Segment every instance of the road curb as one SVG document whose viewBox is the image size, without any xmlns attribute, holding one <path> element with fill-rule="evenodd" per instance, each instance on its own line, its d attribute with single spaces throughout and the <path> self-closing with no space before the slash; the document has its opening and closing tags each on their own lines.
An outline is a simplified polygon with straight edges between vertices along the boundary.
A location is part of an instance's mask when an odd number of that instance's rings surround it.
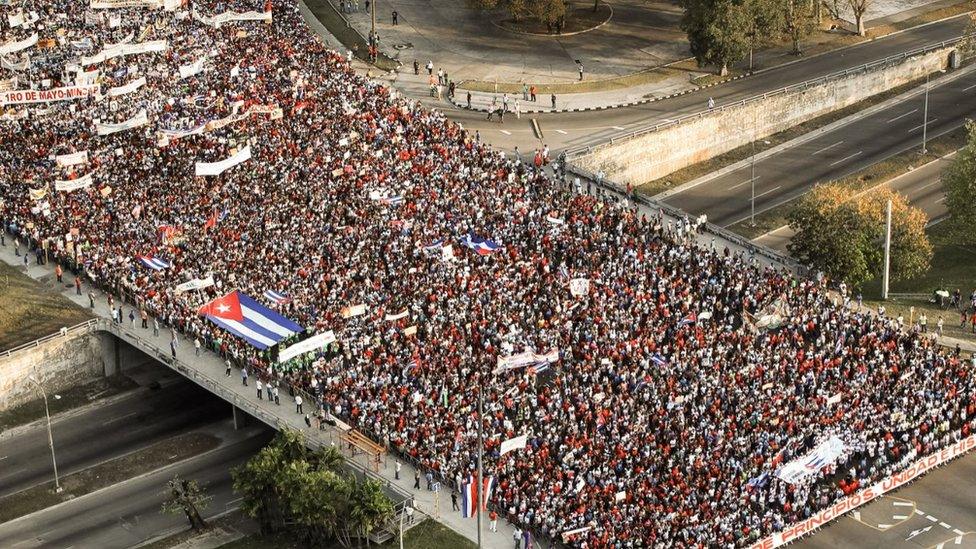
<svg viewBox="0 0 976 549">
<path fill-rule="evenodd" d="M 817 138 L 823 134 L 847 126 L 863 118 L 874 114 L 906 100 L 925 91 L 924 84 L 877 104 L 835 121 L 759 153 L 755 157 L 755 161 L 759 161 Z M 674 195 L 679 194 L 749 165 L 754 160 L 751 156 L 732 164 L 724 167 L 674 188 L 662 192 L 652 196 L 653 200 L 662 201 Z M 976 64 L 971 64 L 941 78 L 931 81 L 939 86 L 945 85 L 976 70 Z"/>
</svg>

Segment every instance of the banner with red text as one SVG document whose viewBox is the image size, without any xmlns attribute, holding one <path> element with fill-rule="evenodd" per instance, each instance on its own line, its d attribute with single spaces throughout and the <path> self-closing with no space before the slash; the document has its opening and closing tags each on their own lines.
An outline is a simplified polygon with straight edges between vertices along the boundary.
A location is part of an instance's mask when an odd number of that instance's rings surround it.
<svg viewBox="0 0 976 549">
<path fill-rule="evenodd" d="M 53 102 L 79 99 L 94 95 L 99 91 L 99 85 L 86 85 L 84 86 L 72 86 L 42 90 L 13 90 L 0 92 L 0 105 L 12 104 L 41 103 Z"/>
</svg>

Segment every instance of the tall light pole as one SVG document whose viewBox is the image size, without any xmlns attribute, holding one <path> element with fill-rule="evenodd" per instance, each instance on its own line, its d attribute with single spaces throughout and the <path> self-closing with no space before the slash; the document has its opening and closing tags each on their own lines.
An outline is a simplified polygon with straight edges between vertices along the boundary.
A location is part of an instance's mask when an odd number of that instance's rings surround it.
<svg viewBox="0 0 976 549">
<path fill-rule="evenodd" d="M 926 154 L 927 152 L 926 144 L 927 140 L 927 118 L 930 86 L 929 82 L 930 78 L 930 74 L 926 73 L 926 80 L 924 96 L 923 123 L 922 127 L 923 131 L 921 154 Z M 939 72 L 944 73 L 945 69 L 940 69 Z"/>
<path fill-rule="evenodd" d="M 32 376 L 28 376 L 28 380 L 34 384 L 38 388 L 42 395 L 44 402 L 47 421 L 47 428 L 49 441 L 49 445 L 51 452 L 55 483 L 57 493 L 63 492 L 60 485 L 53 439 L 52 429 L 47 396 L 46 393 L 40 383 Z M 60 395 L 55 395 L 56 400 L 60 398 Z"/>
<path fill-rule="evenodd" d="M 888 299 L 889 281 L 890 253 L 892 204 L 891 200 L 888 200 L 886 208 L 885 231 L 884 258 L 884 266 L 882 286 L 882 300 Z"/>
<path fill-rule="evenodd" d="M 751 171 L 751 202 L 750 225 L 751 227 L 755 227 L 755 181 L 756 177 L 755 172 L 756 148 L 757 130 L 757 118 L 758 116 L 757 109 L 754 105 L 754 120 L 753 131 L 752 148 Z"/>
<path fill-rule="evenodd" d="M 482 494 L 483 486 L 483 466 L 482 462 L 483 458 L 483 391 L 484 385 L 478 389 L 478 466 L 477 484 L 475 491 L 477 495 L 477 500 L 475 506 L 477 517 L 477 540 L 479 549 L 483 548 L 482 541 L 482 514 L 481 510 L 484 494 Z"/>
</svg>

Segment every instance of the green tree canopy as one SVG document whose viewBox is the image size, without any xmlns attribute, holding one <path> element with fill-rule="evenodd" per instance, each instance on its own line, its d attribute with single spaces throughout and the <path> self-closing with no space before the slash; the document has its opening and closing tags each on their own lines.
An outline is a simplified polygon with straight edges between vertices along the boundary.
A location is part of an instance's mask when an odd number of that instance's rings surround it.
<svg viewBox="0 0 976 549">
<path fill-rule="evenodd" d="M 952 162 L 943 172 L 941 178 L 946 195 L 945 203 L 950 215 L 948 220 L 953 236 L 959 239 L 961 243 L 976 243 L 976 195 L 976 123 L 969 121 L 965 124 L 968 136 L 966 145 L 956 154 Z"/>
<path fill-rule="evenodd" d="M 685 10 L 680 27 L 687 33 L 692 54 L 701 66 L 711 65 L 719 67 L 720 74 L 727 74 L 728 66 L 743 59 L 749 50 L 751 42 L 750 34 L 756 22 L 756 16 L 751 12 L 749 2 L 736 0 L 681 0 Z"/>
<path fill-rule="evenodd" d="M 885 187 L 851 198 L 848 190 L 837 184 L 819 185 L 801 199 L 800 203 L 788 215 L 789 222 L 795 233 L 788 247 L 791 254 L 802 262 L 834 279 L 843 280 L 857 288 L 868 280 L 881 274 L 883 267 L 884 220 L 887 201 L 892 200 L 891 278 L 895 280 L 915 277 L 927 271 L 932 255 L 932 248 L 924 231 L 928 219 L 921 210 L 908 204 L 904 196 Z"/>
</svg>

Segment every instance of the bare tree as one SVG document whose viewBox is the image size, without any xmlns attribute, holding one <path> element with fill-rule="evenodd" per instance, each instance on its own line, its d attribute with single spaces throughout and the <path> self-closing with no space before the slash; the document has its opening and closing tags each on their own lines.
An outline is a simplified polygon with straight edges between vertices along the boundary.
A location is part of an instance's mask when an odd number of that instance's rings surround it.
<svg viewBox="0 0 976 549">
<path fill-rule="evenodd" d="M 864 16 L 869 6 L 870 0 L 847 0 L 854 16 L 857 29 L 857 34 L 860 36 L 865 36 Z"/>
</svg>

